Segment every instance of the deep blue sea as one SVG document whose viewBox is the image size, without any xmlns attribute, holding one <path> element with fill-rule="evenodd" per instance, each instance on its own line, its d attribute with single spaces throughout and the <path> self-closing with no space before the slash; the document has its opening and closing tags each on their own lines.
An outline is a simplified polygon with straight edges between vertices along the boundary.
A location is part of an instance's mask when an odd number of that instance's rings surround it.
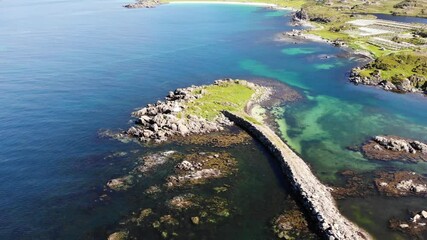
<svg viewBox="0 0 427 240">
<path fill-rule="evenodd" d="M 130 124 L 130 113 L 136 108 L 163 98 L 169 90 L 194 84 L 207 84 L 218 78 L 229 77 L 245 79 L 268 78 L 286 83 L 301 93 L 306 100 L 285 109 L 278 118 L 283 137 L 308 161 L 321 179 L 327 182 L 332 182 L 337 171 L 343 169 L 370 170 L 383 167 L 345 149 L 346 146 L 357 144 L 374 134 L 397 134 L 427 141 L 427 99 L 419 95 L 402 95 L 348 83 L 346 76 L 351 67 L 361 64 L 356 59 L 348 56 L 341 49 L 318 43 L 295 44 L 273 42 L 275 33 L 289 30 L 287 12 L 240 5 L 171 4 L 151 9 L 122 9 L 123 1 L 77 0 L 23 0 L 19 1 L 5 0 L 0 3 L 0 239 L 82 239 L 92 226 L 108 225 L 119 220 L 113 213 L 110 220 L 92 204 L 95 192 L 108 180 L 128 167 L 127 163 L 105 159 L 110 154 L 136 147 L 131 144 L 125 144 L 99 137 L 98 132 L 103 129 L 126 129 Z M 427 174 L 427 164 L 395 164 L 391 167 L 414 170 Z M 385 227 L 360 221 L 362 225 L 378 237 L 386 233 Z M 348 202 L 342 208 L 351 209 L 358 203 Z M 324 55 L 333 56 L 325 60 Z"/>
</svg>

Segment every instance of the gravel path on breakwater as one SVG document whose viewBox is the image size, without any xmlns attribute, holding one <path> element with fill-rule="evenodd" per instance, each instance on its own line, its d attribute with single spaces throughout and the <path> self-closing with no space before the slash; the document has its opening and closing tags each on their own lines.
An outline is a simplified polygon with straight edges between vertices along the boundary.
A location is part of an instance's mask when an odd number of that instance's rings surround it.
<svg viewBox="0 0 427 240">
<path fill-rule="evenodd" d="M 346 239 L 350 240 L 369 239 L 373 239 L 369 234 L 341 215 L 332 196 L 327 187 L 320 182 L 314 175 L 308 165 L 295 153 L 268 127 L 255 124 L 236 114 L 226 111 L 223 114 L 232 121 L 244 129 L 263 144 L 281 163 L 283 170 L 290 181 L 298 197 L 299 197 L 308 213 L 312 216 L 322 236 L 326 239 L 334 239 L 339 240 Z"/>
</svg>

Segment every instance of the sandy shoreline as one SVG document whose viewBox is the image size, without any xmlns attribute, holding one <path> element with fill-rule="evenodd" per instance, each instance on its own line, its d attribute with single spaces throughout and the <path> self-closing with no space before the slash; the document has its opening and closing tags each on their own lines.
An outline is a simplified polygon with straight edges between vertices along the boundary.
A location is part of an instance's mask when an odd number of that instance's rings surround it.
<svg viewBox="0 0 427 240">
<path fill-rule="evenodd" d="M 213 4 L 232 5 L 243 5 L 254 6 L 265 7 L 269 7 L 280 10 L 290 10 L 294 11 L 296 9 L 289 7 L 281 7 L 275 4 L 268 3 L 254 2 L 248 2 L 228 1 L 171 1 L 167 3 L 170 4 Z"/>
</svg>

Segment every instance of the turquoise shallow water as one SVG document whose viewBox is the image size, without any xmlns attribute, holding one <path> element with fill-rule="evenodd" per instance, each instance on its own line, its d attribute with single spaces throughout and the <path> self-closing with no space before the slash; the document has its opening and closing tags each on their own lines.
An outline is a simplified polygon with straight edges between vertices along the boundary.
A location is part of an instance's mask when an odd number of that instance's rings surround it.
<svg viewBox="0 0 427 240">
<path fill-rule="evenodd" d="M 87 233 L 65 227 L 85 219 L 88 232 L 92 226 L 109 225 L 118 220 L 121 212 L 112 210 L 108 218 L 93 203 L 97 191 L 109 178 L 122 174 L 132 162 L 104 159 L 109 153 L 134 149 L 132 144 L 122 144 L 98 137 L 98 130 L 128 128 L 129 113 L 135 108 L 162 98 L 169 90 L 194 84 L 205 84 L 222 77 L 249 78 L 270 78 L 289 84 L 306 97 L 303 101 L 280 109 L 279 118 L 282 134 L 292 147 L 306 159 L 323 181 L 334 182 L 336 172 L 342 169 L 371 170 L 385 166 L 365 160 L 361 155 L 345 150 L 345 146 L 357 144 L 374 134 L 394 134 L 426 140 L 427 118 L 427 106 L 423 97 L 416 95 L 398 95 L 373 88 L 354 86 L 347 82 L 346 75 L 350 68 L 358 64 L 356 60 L 343 55 L 341 50 L 327 45 L 312 43 L 297 45 L 272 42 L 275 33 L 288 30 L 287 20 L 275 12 L 250 6 L 192 5 L 166 5 L 153 9 L 128 10 L 120 7 L 123 1 L 17 1 L 6 0 L 0 3 L 0 102 L 0 192 L 2 196 L 0 200 L 0 238 L 5 239 L 64 239 L 67 235 L 71 239 L 82 238 Z M 392 164 L 396 168 L 411 169 L 427 174 L 427 164 Z M 375 233 L 380 237 L 389 235 L 382 224 Z M 354 202 L 348 201 L 344 209 L 353 209 Z M 335 56 L 324 60 L 324 54 Z"/>
</svg>

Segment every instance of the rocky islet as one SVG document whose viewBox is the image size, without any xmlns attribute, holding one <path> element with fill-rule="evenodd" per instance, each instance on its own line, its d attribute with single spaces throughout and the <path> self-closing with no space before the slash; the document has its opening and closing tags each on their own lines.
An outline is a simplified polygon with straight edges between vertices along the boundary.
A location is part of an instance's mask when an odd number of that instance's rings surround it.
<svg viewBox="0 0 427 240">
<path fill-rule="evenodd" d="M 185 136 L 191 134 L 201 134 L 224 130 L 224 128 L 233 124 L 223 114 L 219 113 L 212 119 L 207 119 L 190 113 L 186 113 L 186 109 L 190 103 L 194 102 L 204 97 L 208 90 L 206 90 L 207 86 L 193 86 L 186 88 L 180 88 L 170 92 L 165 98 L 165 101 L 159 101 L 155 104 L 149 104 L 145 107 L 131 114 L 136 118 L 135 125 L 128 129 L 121 137 L 131 136 L 142 142 L 153 142 L 157 143 L 164 142 L 169 138 L 175 136 Z M 260 86 L 243 80 L 223 79 L 214 81 L 213 86 L 224 86 L 238 84 L 251 89 L 256 93 L 252 94 L 254 98 L 259 98 L 265 96 L 256 92 L 265 93 L 266 89 Z"/>
<path fill-rule="evenodd" d="M 123 7 L 132 9 L 133 8 L 153 8 L 161 4 L 162 3 L 158 0 L 138 0 L 134 3 L 130 3 L 123 6 Z"/>
<path fill-rule="evenodd" d="M 390 161 L 402 161 L 415 163 L 421 161 L 427 161 L 427 144 L 420 141 L 404 138 L 397 136 L 375 136 L 366 142 L 361 148 L 366 157 L 373 160 Z"/>
</svg>

